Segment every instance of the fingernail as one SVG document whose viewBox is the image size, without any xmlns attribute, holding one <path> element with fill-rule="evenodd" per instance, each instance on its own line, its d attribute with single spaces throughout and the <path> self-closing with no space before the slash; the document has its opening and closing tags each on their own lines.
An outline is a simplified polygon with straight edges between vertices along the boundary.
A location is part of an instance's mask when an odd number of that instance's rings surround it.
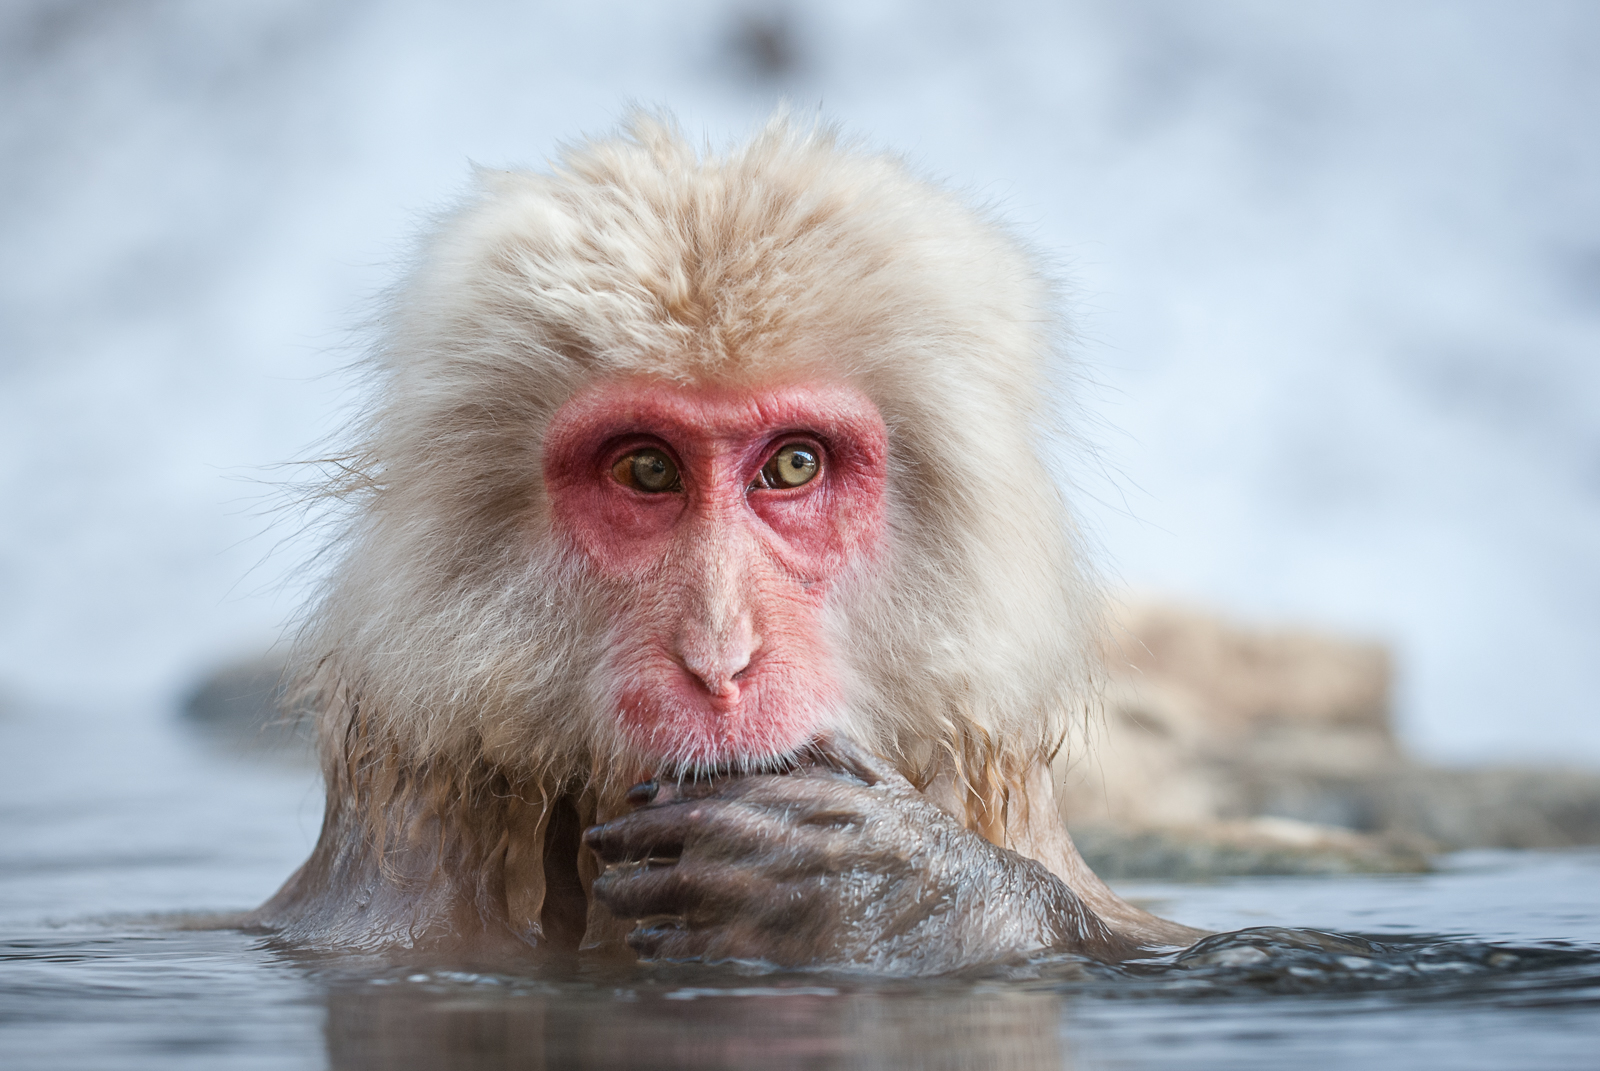
<svg viewBox="0 0 1600 1071">
<path fill-rule="evenodd" d="M 627 791 L 625 798 L 630 805 L 638 806 L 650 803 L 656 798 L 659 792 L 659 785 L 654 779 L 636 784 Z"/>
</svg>

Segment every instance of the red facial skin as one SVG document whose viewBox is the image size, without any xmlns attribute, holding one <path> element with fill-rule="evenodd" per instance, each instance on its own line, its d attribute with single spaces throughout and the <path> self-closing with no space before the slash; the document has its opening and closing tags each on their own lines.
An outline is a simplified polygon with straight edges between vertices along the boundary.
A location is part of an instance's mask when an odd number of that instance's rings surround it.
<svg viewBox="0 0 1600 1071">
<path fill-rule="evenodd" d="M 757 763 L 793 751 L 828 726 L 842 695 L 820 624 L 820 611 L 837 580 L 874 560 L 883 542 L 888 433 L 876 406 L 859 391 L 839 383 L 810 383 L 759 389 L 681 386 L 648 380 L 612 380 L 593 385 L 562 406 L 546 431 L 543 471 L 556 534 L 613 590 L 609 672 L 615 709 L 626 735 L 652 760 L 702 768 Z M 682 490 L 650 492 L 620 483 L 612 471 L 618 462 L 648 447 L 663 451 L 677 464 Z M 794 488 L 758 487 L 761 470 L 780 449 L 798 442 L 821 455 L 820 469 L 810 481 Z"/>
</svg>

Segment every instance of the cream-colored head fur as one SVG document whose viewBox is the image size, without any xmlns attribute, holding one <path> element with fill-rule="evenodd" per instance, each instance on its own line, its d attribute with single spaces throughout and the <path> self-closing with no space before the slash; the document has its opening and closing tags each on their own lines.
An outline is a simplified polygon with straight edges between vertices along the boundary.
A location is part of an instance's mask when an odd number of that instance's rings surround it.
<svg viewBox="0 0 1600 1071">
<path fill-rule="evenodd" d="M 335 570 L 302 636 L 302 660 L 324 711 L 323 733 L 330 760 L 349 764 L 357 736 L 404 765 L 488 766 L 514 778 L 567 778 L 639 768 L 604 701 L 606 624 L 583 574 L 551 544 L 540 477 L 542 429 L 556 408 L 594 377 L 625 375 L 766 382 L 824 375 L 849 381 L 877 402 L 891 433 L 888 565 L 839 593 L 827 616 L 849 703 L 838 730 L 922 777 L 944 756 L 1013 768 L 1053 748 L 1088 695 L 1093 600 L 1046 451 L 1047 404 L 1059 332 L 1052 291 L 1024 251 L 992 220 L 909 173 L 899 160 L 842 145 L 832 133 L 777 118 L 746 145 L 719 156 L 699 153 L 668 121 L 636 117 L 622 136 L 573 147 L 551 173 L 480 171 L 477 192 L 440 223 L 386 307 L 371 368 L 376 394 L 350 462 L 360 478 L 340 481 L 353 509 Z"/>
</svg>

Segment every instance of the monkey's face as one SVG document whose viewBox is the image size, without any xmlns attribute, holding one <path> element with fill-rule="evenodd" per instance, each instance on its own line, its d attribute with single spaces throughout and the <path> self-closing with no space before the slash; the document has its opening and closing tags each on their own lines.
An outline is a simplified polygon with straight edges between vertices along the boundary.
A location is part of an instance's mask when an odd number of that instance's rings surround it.
<svg viewBox="0 0 1600 1071">
<path fill-rule="evenodd" d="M 803 384 L 773 388 L 691 387 L 636 380 L 601 381 L 570 400 L 554 416 L 544 441 L 544 473 L 555 533 L 611 593 L 603 689 L 624 733 L 649 759 L 693 767 L 756 763 L 803 746 L 840 708 L 842 688 L 822 625 L 822 609 L 838 582 L 871 564 L 883 544 L 888 441 L 883 419 L 869 398 L 844 384 Z"/>
</svg>

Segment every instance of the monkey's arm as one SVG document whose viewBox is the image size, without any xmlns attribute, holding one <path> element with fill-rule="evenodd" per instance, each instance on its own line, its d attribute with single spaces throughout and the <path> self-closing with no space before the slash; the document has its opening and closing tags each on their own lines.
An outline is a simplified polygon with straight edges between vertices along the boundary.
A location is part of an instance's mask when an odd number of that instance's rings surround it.
<svg viewBox="0 0 1600 1071">
<path fill-rule="evenodd" d="M 1148 942 L 1109 925 L 1047 862 L 995 846 L 930 802 L 895 772 L 846 748 L 838 762 L 789 774 L 746 777 L 713 785 L 643 789 L 640 810 L 589 830 L 584 839 L 608 866 L 592 892 L 615 916 L 637 920 L 628 942 L 644 959 L 759 959 L 784 966 L 836 966 L 902 974 L 932 974 L 1012 960 L 1045 951 L 1071 951 L 1105 959 L 1126 958 Z M 1108 891 L 1107 905 L 1130 908 Z"/>
<path fill-rule="evenodd" d="M 1006 831 L 1006 839 L 1019 853 L 1044 865 L 1074 891 L 1088 907 L 1121 936 L 1144 948 L 1185 947 L 1208 935 L 1208 931 L 1186 926 L 1144 911 L 1118 896 L 1089 866 L 1078 851 L 1062 819 L 1055 800 L 1052 772 L 1048 763 L 1040 762 L 1027 774 L 1021 787 L 1027 803 L 1012 819 Z"/>
<path fill-rule="evenodd" d="M 471 957 L 485 963 L 509 956 L 512 963 L 549 950 L 576 949 L 581 929 L 582 892 L 575 862 L 564 867 L 544 858 L 548 840 L 577 854 L 578 816 L 563 817 L 564 801 L 529 803 L 514 795 L 493 798 L 491 808 L 444 816 L 418 797 L 394 799 L 379 817 L 337 792 L 330 796 L 319 841 L 308 860 L 265 905 L 237 920 L 241 927 L 271 932 L 286 943 L 308 948 Z"/>
</svg>

